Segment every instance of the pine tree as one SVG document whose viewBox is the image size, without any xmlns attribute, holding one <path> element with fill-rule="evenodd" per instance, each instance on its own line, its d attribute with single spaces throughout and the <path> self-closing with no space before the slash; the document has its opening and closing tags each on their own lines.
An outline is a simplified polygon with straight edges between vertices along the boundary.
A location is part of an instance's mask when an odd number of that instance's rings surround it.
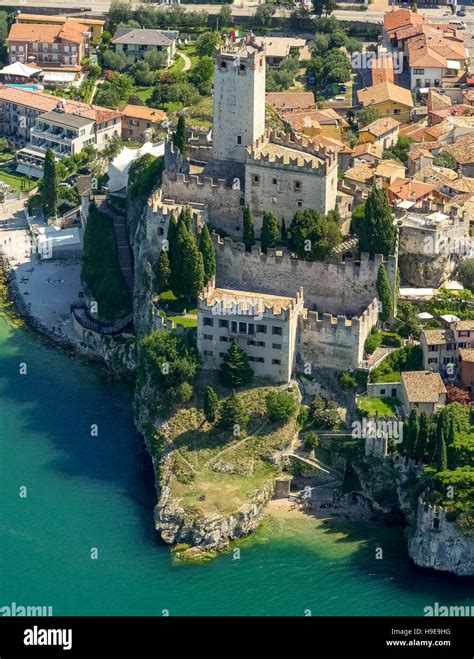
<svg viewBox="0 0 474 659">
<path fill-rule="evenodd" d="M 233 429 L 236 425 L 240 427 L 240 431 L 244 431 L 249 419 L 249 414 L 244 404 L 236 394 L 234 390 L 232 395 L 227 398 L 222 405 L 221 414 L 221 423 L 224 427 Z"/>
<path fill-rule="evenodd" d="M 58 177 L 56 163 L 53 151 L 48 147 L 45 157 L 43 172 L 43 177 L 41 185 L 41 194 L 48 216 L 55 216 L 58 202 Z"/>
<path fill-rule="evenodd" d="M 249 364 L 248 356 L 241 347 L 237 339 L 233 338 L 229 348 L 223 359 L 220 370 L 221 377 L 225 384 L 235 387 L 242 386 L 249 383 L 253 377 L 253 371 Z"/>
<path fill-rule="evenodd" d="M 218 396 L 215 390 L 212 386 L 207 386 L 205 393 L 204 404 L 203 408 L 206 419 L 211 423 L 216 421 L 220 408 L 220 404 Z"/>
<path fill-rule="evenodd" d="M 171 271 L 168 253 L 162 249 L 158 260 L 156 274 L 158 286 L 158 291 L 168 290 L 170 283 Z"/>
<path fill-rule="evenodd" d="M 204 224 L 199 237 L 199 249 L 202 255 L 204 266 L 205 284 L 216 274 L 216 259 L 214 247 L 208 229 L 207 224 Z"/>
<path fill-rule="evenodd" d="M 385 265 L 382 263 L 379 267 L 376 285 L 377 290 L 380 303 L 381 303 L 380 319 L 385 322 L 390 318 L 393 312 L 393 298 L 391 286 L 386 270 Z"/>
<path fill-rule="evenodd" d="M 286 224 L 284 219 L 282 219 L 281 230 L 281 241 L 285 243 L 287 242 L 287 231 Z"/>
<path fill-rule="evenodd" d="M 176 130 L 173 135 L 173 143 L 179 150 L 182 155 L 184 155 L 186 151 L 186 126 L 185 119 L 184 115 L 180 115 L 177 123 Z"/>
<path fill-rule="evenodd" d="M 266 253 L 268 247 L 275 247 L 279 235 L 278 220 L 274 213 L 268 211 L 263 212 L 262 227 L 260 239 L 262 252 Z"/>
<path fill-rule="evenodd" d="M 251 247 L 255 244 L 255 239 L 254 220 L 250 209 L 248 206 L 243 209 L 243 242 L 245 245 L 247 251 L 250 251 Z"/>
<path fill-rule="evenodd" d="M 379 189 L 374 186 L 369 194 L 365 204 L 364 215 L 360 220 L 358 224 L 358 228 L 359 248 L 360 252 L 367 252 L 372 255 L 377 254 L 383 254 L 386 258 L 393 253 L 395 244 L 396 230 L 394 225 L 392 211 L 385 190 Z"/>
<path fill-rule="evenodd" d="M 410 413 L 406 427 L 406 455 L 410 458 L 415 457 L 414 451 L 418 441 L 419 428 L 419 424 L 417 411 L 414 408 Z"/>
</svg>

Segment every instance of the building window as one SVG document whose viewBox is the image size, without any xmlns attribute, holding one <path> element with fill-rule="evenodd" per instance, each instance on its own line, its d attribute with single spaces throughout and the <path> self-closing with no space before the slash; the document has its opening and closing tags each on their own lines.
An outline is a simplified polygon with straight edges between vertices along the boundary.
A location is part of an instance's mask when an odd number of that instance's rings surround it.
<svg viewBox="0 0 474 659">
<path fill-rule="evenodd" d="M 449 350 L 455 350 L 456 348 L 456 344 L 450 343 L 446 345 L 446 349 Z"/>
<path fill-rule="evenodd" d="M 248 330 L 247 330 L 249 335 L 254 335 L 255 333 L 255 327 L 254 323 L 249 323 L 248 326 Z"/>
<path fill-rule="evenodd" d="M 219 354 L 220 359 L 221 357 L 222 359 L 225 355 L 225 353 L 221 352 Z"/>
<path fill-rule="evenodd" d="M 428 360 L 428 364 L 436 364 L 438 363 L 438 359 L 436 358 L 429 358 Z"/>
<path fill-rule="evenodd" d="M 229 320 L 219 319 L 219 327 L 222 328 L 228 328 L 229 324 Z"/>
<path fill-rule="evenodd" d="M 399 115 L 401 114 L 401 110 L 399 109 L 394 109 L 394 115 Z"/>
<path fill-rule="evenodd" d="M 261 363 L 264 363 L 265 361 L 263 357 L 261 357 L 249 356 L 249 361 Z"/>
<path fill-rule="evenodd" d="M 434 345 L 430 345 L 428 348 L 429 352 L 433 352 L 438 350 L 438 346 Z"/>
<path fill-rule="evenodd" d="M 249 340 L 251 339 L 247 340 L 247 345 L 255 346 L 257 342 L 254 340 Z"/>
<path fill-rule="evenodd" d="M 275 185 L 277 185 L 277 179 L 275 178 L 272 179 L 272 184 Z"/>
<path fill-rule="evenodd" d="M 240 64 L 239 69 L 239 71 L 244 73 L 246 72 L 246 68 L 244 64 Z"/>
<path fill-rule="evenodd" d="M 302 200 L 298 200 L 297 202 L 297 206 L 300 207 L 302 207 L 303 203 Z"/>
<path fill-rule="evenodd" d="M 229 338 L 226 336 L 220 336 L 220 341 L 223 342 L 229 342 Z"/>
<path fill-rule="evenodd" d="M 212 341 L 213 339 L 213 335 L 205 334 L 204 333 L 203 338 L 206 340 L 208 340 Z"/>
<path fill-rule="evenodd" d="M 213 356 L 213 351 L 208 350 L 204 350 L 204 355 L 207 356 Z"/>
<path fill-rule="evenodd" d="M 462 337 L 460 336 L 466 337 L 470 337 L 470 331 L 459 331 L 459 336 Z"/>
<path fill-rule="evenodd" d="M 242 144 L 242 138 L 241 136 L 237 136 L 237 144 L 240 145 Z"/>
<path fill-rule="evenodd" d="M 424 69 L 422 68 L 420 69 L 414 69 L 413 73 L 416 75 L 423 75 L 424 73 Z"/>
<path fill-rule="evenodd" d="M 282 334 L 282 328 L 277 326 L 273 326 L 275 327 L 272 327 L 272 333 L 273 335 L 277 335 L 281 336 Z"/>
<path fill-rule="evenodd" d="M 273 343 L 272 346 L 272 348 L 277 350 L 281 350 L 281 344 L 277 343 Z"/>
<path fill-rule="evenodd" d="M 221 68 L 223 69 L 227 69 L 227 62 L 223 61 L 221 63 Z"/>
<path fill-rule="evenodd" d="M 281 360 L 277 359 L 272 359 L 272 364 L 275 365 L 281 365 Z"/>
<path fill-rule="evenodd" d="M 235 321 L 231 321 L 231 332 L 233 333 L 237 333 L 237 322 Z"/>
<path fill-rule="evenodd" d="M 294 184 L 294 190 L 297 191 L 301 190 L 301 183 L 299 181 L 295 181 Z"/>
<path fill-rule="evenodd" d="M 383 388 L 380 390 L 380 394 L 381 396 L 385 395 L 386 391 L 385 388 Z"/>
<path fill-rule="evenodd" d="M 261 341 L 257 341 L 256 344 L 256 346 L 261 347 L 265 347 L 265 342 Z"/>
<path fill-rule="evenodd" d="M 247 334 L 247 324 L 244 322 L 239 322 L 239 333 Z"/>
<path fill-rule="evenodd" d="M 266 326 L 261 324 L 257 324 L 256 329 L 257 333 L 262 333 L 266 334 L 267 329 Z"/>
<path fill-rule="evenodd" d="M 258 175 L 252 175 L 252 185 L 258 185 L 260 181 L 260 176 Z"/>
<path fill-rule="evenodd" d="M 203 321 L 203 325 L 212 327 L 213 325 L 213 320 L 212 318 L 204 317 Z"/>
</svg>

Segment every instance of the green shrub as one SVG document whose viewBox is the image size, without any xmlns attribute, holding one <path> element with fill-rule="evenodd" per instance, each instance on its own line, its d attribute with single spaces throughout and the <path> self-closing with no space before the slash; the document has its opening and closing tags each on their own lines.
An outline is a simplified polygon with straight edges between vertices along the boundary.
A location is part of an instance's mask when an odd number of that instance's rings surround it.
<svg viewBox="0 0 474 659">
<path fill-rule="evenodd" d="M 272 391 L 267 394 L 266 401 L 267 412 L 271 421 L 285 421 L 296 414 L 297 408 L 297 403 L 293 394 L 288 391 Z"/>
<path fill-rule="evenodd" d="M 367 338 L 364 345 L 364 349 L 367 354 L 370 355 L 381 345 L 382 339 L 382 334 L 378 329 L 373 329 Z"/>
<path fill-rule="evenodd" d="M 339 382 L 341 389 L 346 390 L 354 389 L 357 385 L 357 381 L 354 375 L 350 371 L 345 371 L 339 375 Z"/>
<path fill-rule="evenodd" d="M 403 341 L 401 337 L 397 334 L 393 332 L 382 332 L 382 345 L 393 347 L 400 347 L 403 345 Z"/>
</svg>

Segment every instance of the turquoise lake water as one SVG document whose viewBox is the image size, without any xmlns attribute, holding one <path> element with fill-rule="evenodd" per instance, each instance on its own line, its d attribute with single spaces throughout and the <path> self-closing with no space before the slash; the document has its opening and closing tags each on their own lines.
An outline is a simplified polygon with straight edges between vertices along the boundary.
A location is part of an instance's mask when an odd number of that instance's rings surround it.
<svg viewBox="0 0 474 659">
<path fill-rule="evenodd" d="M 239 544 L 241 558 L 235 561 L 233 551 L 201 564 L 180 564 L 172 561 L 168 548 L 159 541 L 153 527 L 152 511 L 155 500 L 151 464 L 132 422 L 130 388 L 101 382 L 95 369 L 46 346 L 32 334 L 11 327 L 0 317 L 0 605 L 52 606 L 54 615 L 162 615 L 165 609 L 172 615 L 304 615 L 308 609 L 314 615 L 423 615 L 423 608 L 437 601 L 444 605 L 472 604 L 472 584 L 414 569 L 409 562 L 401 531 L 368 524 L 334 524 L 325 528 L 312 519 L 269 519 L 254 535 Z M 384 560 L 375 560 L 375 547 L 383 547 Z M 90 437 L 91 424 L 98 424 L 98 437 Z M 26 364 L 27 375 L 20 375 L 20 364 Z M 98 560 L 91 560 L 91 551 L 97 549 Z M 27 497 L 20 497 L 21 488 L 26 487 Z"/>
</svg>

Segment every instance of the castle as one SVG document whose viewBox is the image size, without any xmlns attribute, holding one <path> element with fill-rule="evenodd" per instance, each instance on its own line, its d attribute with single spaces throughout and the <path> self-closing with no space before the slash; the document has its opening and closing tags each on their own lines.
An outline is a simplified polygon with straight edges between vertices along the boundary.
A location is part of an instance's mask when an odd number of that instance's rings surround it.
<svg viewBox="0 0 474 659">
<path fill-rule="evenodd" d="M 300 136 L 265 129 L 265 49 L 250 36 L 234 41 L 228 39 L 220 49 L 216 50 L 214 73 L 214 100 L 211 159 L 199 173 L 189 173 L 190 166 L 173 147 L 169 141 L 166 146 L 165 167 L 162 183 L 162 200 L 169 202 L 179 201 L 192 207 L 196 204 L 204 210 L 212 224 L 238 239 L 242 237 L 242 207 L 249 206 L 255 218 L 257 234 L 260 230 L 263 211 L 271 211 L 288 226 L 297 210 L 310 208 L 318 210 L 325 214 L 336 207 L 337 185 L 337 150 Z"/>
<path fill-rule="evenodd" d="M 146 212 L 146 232 L 143 237 L 152 260 L 156 260 L 167 234 L 169 219 L 186 206 L 191 210 L 194 230 L 198 233 L 205 222 L 226 232 L 225 239 L 213 232 L 217 267 L 216 278 L 208 283 L 199 296 L 197 339 L 204 369 L 217 369 L 231 341 L 235 337 L 248 355 L 256 374 L 280 382 L 288 382 L 296 370 L 310 375 L 314 366 L 343 370 L 359 368 L 364 360 L 364 341 L 378 321 L 379 305 L 375 283 L 383 256 L 362 254 L 359 262 L 337 256 L 326 262 L 301 261 L 285 249 L 268 249 L 264 255 L 257 244 L 248 252 L 242 242 L 242 209 L 248 205 L 253 212 L 258 236 L 264 211 L 271 211 L 288 227 L 297 209 L 315 209 L 325 214 L 336 207 L 337 183 L 337 151 L 301 136 L 265 130 L 265 49 L 249 37 L 235 42 L 228 40 L 215 52 L 214 121 L 212 135 L 212 157 L 200 168 L 183 158 L 169 139 L 166 145 L 162 185 L 149 200 Z M 396 257 L 391 257 L 384 263 L 390 278 L 395 283 Z M 153 314 L 155 328 L 164 324 Z"/>
</svg>

